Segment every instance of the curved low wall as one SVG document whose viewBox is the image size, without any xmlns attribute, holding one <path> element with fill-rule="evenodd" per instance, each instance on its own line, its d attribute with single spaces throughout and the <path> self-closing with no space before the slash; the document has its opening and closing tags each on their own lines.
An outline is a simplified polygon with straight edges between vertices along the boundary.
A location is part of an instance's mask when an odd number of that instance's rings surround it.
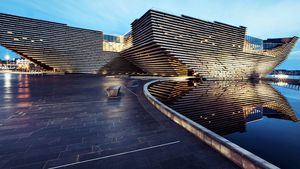
<svg viewBox="0 0 300 169">
<path fill-rule="evenodd" d="M 165 105 L 149 93 L 148 87 L 152 84 L 161 80 L 156 80 L 147 83 L 144 85 L 143 90 L 146 97 L 156 108 L 175 122 L 180 125 L 200 139 L 229 159 L 242 168 L 247 169 L 278 169 L 278 167 L 270 163 L 248 151 L 244 149 L 224 138 L 215 133 L 199 124 L 191 120 L 177 112 Z"/>
</svg>

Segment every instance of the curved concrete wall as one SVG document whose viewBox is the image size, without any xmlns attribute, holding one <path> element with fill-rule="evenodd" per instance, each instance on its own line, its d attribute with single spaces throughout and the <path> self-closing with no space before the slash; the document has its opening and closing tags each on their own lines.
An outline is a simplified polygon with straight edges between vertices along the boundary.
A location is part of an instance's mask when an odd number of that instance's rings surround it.
<svg viewBox="0 0 300 169">
<path fill-rule="evenodd" d="M 279 168 L 261 158 L 246 150 L 233 143 L 226 139 L 211 131 L 197 123 L 191 120 L 177 112 L 165 105 L 150 94 L 148 90 L 149 86 L 154 83 L 160 80 L 155 80 L 145 84 L 143 90 L 146 97 L 156 108 L 175 122 L 180 125 L 213 148 L 242 168 L 247 169 L 277 169 Z"/>
</svg>

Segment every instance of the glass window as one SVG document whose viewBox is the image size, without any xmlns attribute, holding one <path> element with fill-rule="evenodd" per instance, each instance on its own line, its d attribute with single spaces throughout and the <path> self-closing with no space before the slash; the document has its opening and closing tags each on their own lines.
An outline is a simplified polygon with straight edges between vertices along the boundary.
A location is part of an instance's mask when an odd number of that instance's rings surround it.
<svg viewBox="0 0 300 169">
<path fill-rule="evenodd" d="M 246 34 L 246 40 L 251 44 L 249 44 L 252 49 L 255 50 L 262 50 L 263 48 L 263 40 L 261 39 L 250 36 L 247 36 Z"/>
<path fill-rule="evenodd" d="M 245 49 L 248 51 L 259 51 L 263 50 L 263 40 L 258 38 L 246 35 L 245 38 Z"/>
<path fill-rule="evenodd" d="M 119 36 L 107 35 L 104 34 L 103 39 L 104 41 L 111 42 L 120 43 L 120 37 Z"/>
</svg>

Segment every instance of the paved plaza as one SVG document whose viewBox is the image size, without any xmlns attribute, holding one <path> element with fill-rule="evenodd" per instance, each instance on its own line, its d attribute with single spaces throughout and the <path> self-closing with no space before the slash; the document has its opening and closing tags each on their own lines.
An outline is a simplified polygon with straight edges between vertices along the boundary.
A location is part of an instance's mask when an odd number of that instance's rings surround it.
<svg viewBox="0 0 300 169">
<path fill-rule="evenodd" d="M 102 77 L 94 75 L 34 75 L 0 74 L 0 152 L 0 169 L 26 168 L 30 169 L 41 168 L 69 168 L 108 169 L 112 168 L 129 169 L 139 168 L 172 169 L 190 168 L 205 169 L 230 169 L 238 167 L 176 124 L 152 107 L 143 96 L 142 87 L 146 81 L 124 78 Z M 116 85 L 121 85 L 121 95 L 117 98 L 107 98 L 105 89 Z"/>
</svg>

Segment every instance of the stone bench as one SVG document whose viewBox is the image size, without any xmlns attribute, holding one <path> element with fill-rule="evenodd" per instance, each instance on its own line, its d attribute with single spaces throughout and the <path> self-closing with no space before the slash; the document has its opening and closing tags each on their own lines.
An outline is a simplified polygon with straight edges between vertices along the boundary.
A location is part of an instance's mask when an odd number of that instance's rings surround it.
<svg viewBox="0 0 300 169">
<path fill-rule="evenodd" d="M 118 97 L 120 90 L 121 86 L 111 86 L 106 89 L 106 90 L 108 97 Z"/>
</svg>

